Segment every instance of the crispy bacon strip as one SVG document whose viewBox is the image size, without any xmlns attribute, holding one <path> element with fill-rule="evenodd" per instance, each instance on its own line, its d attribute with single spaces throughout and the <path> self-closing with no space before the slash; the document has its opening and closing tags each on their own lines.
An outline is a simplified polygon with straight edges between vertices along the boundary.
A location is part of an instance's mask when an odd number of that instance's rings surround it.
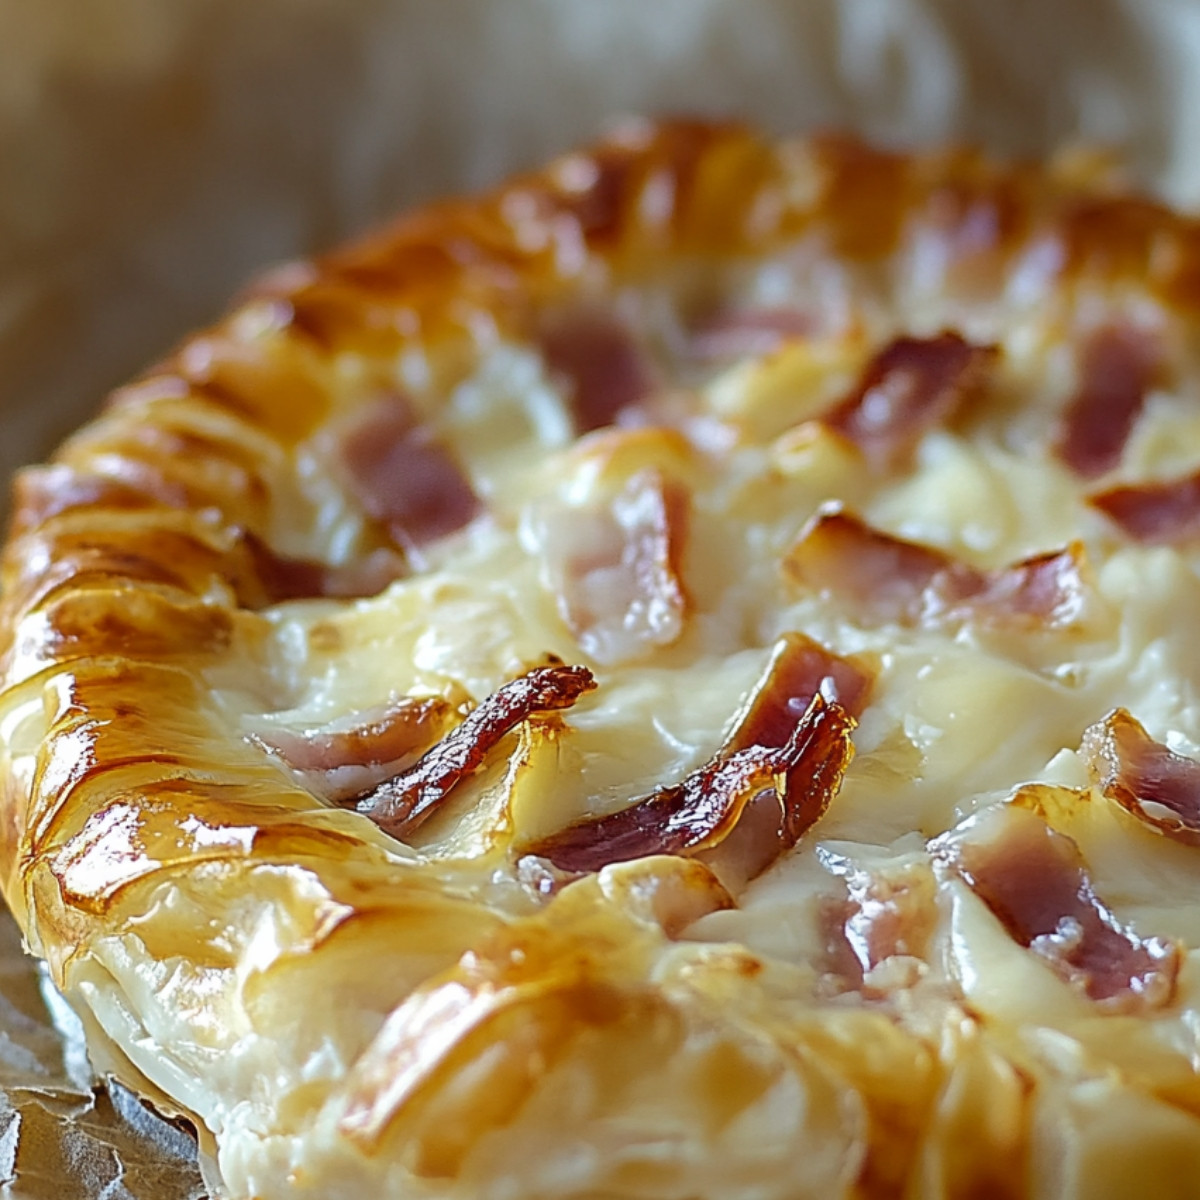
<svg viewBox="0 0 1200 1200">
<path fill-rule="evenodd" d="M 1105 325 L 1091 334 L 1083 345 L 1079 360 L 1080 383 L 1065 411 L 1055 446 L 1057 456 L 1079 476 L 1091 479 L 1116 467 L 1158 368 L 1161 351 L 1158 341 L 1149 331 L 1127 324 Z"/>
<path fill-rule="evenodd" d="M 1142 725 L 1125 709 L 1116 709 L 1100 722 L 1088 728 L 1083 736 L 1082 753 L 1093 781 L 1103 794 L 1159 833 L 1184 844 L 1200 847 L 1200 762 L 1177 754 L 1152 739 Z"/>
<path fill-rule="evenodd" d="M 984 824 L 988 835 L 978 839 L 945 838 L 936 840 L 930 849 L 955 870 L 1003 924 L 1013 939 L 1043 959 L 1059 977 L 1110 1011 L 1143 1011 L 1160 1007 L 1171 1001 L 1181 963 L 1180 948 L 1173 942 L 1153 937 L 1144 939 L 1122 924 L 1095 894 L 1078 846 L 1071 838 L 1055 831 L 1034 813 L 1008 805 Z"/>
<path fill-rule="evenodd" d="M 856 719 L 866 706 L 875 678 L 875 669 L 859 657 L 842 658 L 800 632 L 784 633 L 776 644 L 764 672 L 735 718 L 733 730 L 724 747 L 726 754 L 756 745 L 775 749 L 785 744 L 796 728 L 814 696 L 819 693 L 827 700 L 835 701 Z"/>
<path fill-rule="evenodd" d="M 956 332 L 946 331 L 933 338 L 899 337 L 887 345 L 869 361 L 854 390 L 825 415 L 825 423 L 857 444 L 873 462 L 889 466 L 910 453 L 914 445 L 927 430 L 950 417 L 960 406 L 981 391 L 998 354 L 996 347 L 972 345 Z"/>
<path fill-rule="evenodd" d="M 588 655 L 607 666 L 636 659 L 657 647 L 672 644 L 683 632 L 687 603 L 679 564 L 686 535 L 689 497 L 685 489 L 652 469 L 636 473 L 615 497 L 600 506 L 553 508 L 542 515 L 540 529 L 543 558 L 564 621 Z"/>
<path fill-rule="evenodd" d="M 276 727 L 259 729 L 250 734 L 251 740 L 284 762 L 316 793 L 335 803 L 359 795 L 404 771 L 463 720 L 457 708 L 442 697 L 406 698 L 355 716 L 354 721 L 299 731 Z"/>
<path fill-rule="evenodd" d="M 1119 486 L 1091 496 L 1087 502 L 1103 513 L 1123 530 L 1126 535 L 1139 542 L 1148 544 L 1180 542 L 1200 538 L 1200 472 L 1167 481 Z"/>
<path fill-rule="evenodd" d="M 590 671 L 580 666 L 554 666 L 537 668 L 505 684 L 485 700 L 455 729 L 447 735 L 410 769 L 380 785 L 357 802 L 356 810 L 399 839 L 414 832 L 430 815 L 459 782 L 481 770 L 490 751 L 518 725 L 534 716 L 567 709 L 597 685 Z"/>
<path fill-rule="evenodd" d="M 344 436 L 339 450 L 350 488 L 368 515 L 386 525 L 399 545 L 419 547 L 462 528 L 478 514 L 481 504 L 449 450 L 436 441 L 428 428 L 416 420 L 404 397 L 392 396 L 368 408 Z"/>
<path fill-rule="evenodd" d="M 992 572 L 975 568 L 938 549 L 900 539 L 874 529 L 859 518 L 842 510 L 825 510 L 809 523 L 782 563 L 784 574 L 796 586 L 832 592 L 845 604 L 853 616 L 864 623 L 894 622 L 910 626 L 967 618 L 993 625 L 1033 625 L 1044 628 L 1067 628 L 1081 623 L 1088 609 L 1089 589 L 1084 578 L 1083 546 L 1075 543 L 1061 551 L 1038 555 Z"/>
<path fill-rule="evenodd" d="M 545 322 L 540 331 L 540 348 L 549 371 L 566 382 L 577 434 L 582 434 L 613 424 L 622 410 L 637 405 L 652 393 L 656 381 L 651 362 L 628 328 L 615 314 L 601 308 L 586 308 L 559 314 Z"/>
<path fill-rule="evenodd" d="M 855 721 L 839 706 L 817 695 L 783 747 L 771 748 L 757 746 L 718 755 L 675 785 L 662 787 L 617 813 L 585 819 L 526 848 L 527 853 L 546 860 L 560 871 L 595 872 L 610 864 L 656 854 L 692 854 L 717 846 L 730 833 L 751 801 L 763 792 L 773 792 L 781 814 L 770 831 L 774 858 L 787 851 L 824 812 L 837 790 L 853 752 L 850 736 Z"/>
</svg>

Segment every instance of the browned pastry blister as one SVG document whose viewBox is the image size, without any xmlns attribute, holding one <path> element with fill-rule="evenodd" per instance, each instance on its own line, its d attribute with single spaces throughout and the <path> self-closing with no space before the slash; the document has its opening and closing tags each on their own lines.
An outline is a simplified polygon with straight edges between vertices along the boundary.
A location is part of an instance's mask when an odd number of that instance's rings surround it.
<svg viewBox="0 0 1200 1200">
<path fill-rule="evenodd" d="M 1123 189 L 1084 160 L 1002 167 L 975 153 L 885 154 L 843 137 L 773 143 L 737 125 L 639 124 L 482 197 L 432 206 L 345 250 L 263 276 L 226 318 L 124 389 L 46 465 L 19 474 L 3 576 L 1 729 L 5 892 L 30 945 L 86 1024 L 95 1065 L 196 1126 L 211 1187 L 229 1197 L 696 1200 L 1200 1195 L 1198 783 L 1200 775 L 1200 501 L 1200 225 Z"/>
</svg>

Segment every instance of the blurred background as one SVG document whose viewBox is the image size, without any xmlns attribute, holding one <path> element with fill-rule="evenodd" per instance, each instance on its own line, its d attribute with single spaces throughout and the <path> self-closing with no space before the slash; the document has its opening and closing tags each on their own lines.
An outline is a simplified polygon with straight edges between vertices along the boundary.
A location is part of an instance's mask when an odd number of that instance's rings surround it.
<svg viewBox="0 0 1200 1200">
<path fill-rule="evenodd" d="M 1200 6 L 1192 0 L 12 0 L 0 0 L 0 479 L 18 463 L 42 456 L 113 387 L 217 313 L 247 276 L 268 263 L 322 249 L 422 198 L 484 184 L 595 134 L 622 113 L 694 113 L 744 116 L 778 132 L 846 126 L 895 146 L 967 139 L 1004 154 L 1038 154 L 1079 140 L 1117 147 L 1138 179 L 1184 204 L 1200 201 L 1200 166 L 1188 152 L 1200 132 Z"/>
</svg>

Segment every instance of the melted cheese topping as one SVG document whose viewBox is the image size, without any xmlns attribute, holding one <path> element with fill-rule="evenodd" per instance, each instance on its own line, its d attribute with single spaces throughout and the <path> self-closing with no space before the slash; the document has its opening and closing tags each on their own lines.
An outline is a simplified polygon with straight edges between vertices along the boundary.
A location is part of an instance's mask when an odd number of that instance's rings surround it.
<svg viewBox="0 0 1200 1200">
<path fill-rule="evenodd" d="M 1004 348 L 989 403 L 1038 379 L 1046 404 L 1024 411 L 1016 431 L 990 408 L 922 438 L 910 469 L 878 476 L 830 432 L 810 424 L 865 346 L 794 341 L 765 358 L 736 363 L 701 384 L 696 393 L 722 434 L 690 445 L 663 431 L 608 430 L 571 442 L 565 398 L 526 347 L 502 346 L 451 397 L 441 423 L 489 507 L 484 520 L 431 549 L 426 569 L 366 601 L 286 604 L 266 612 L 265 676 L 250 690 L 222 687 L 220 700 L 250 729 L 269 721 L 301 729 L 405 695 L 467 693 L 479 699 L 548 654 L 592 667 L 600 687 L 576 707 L 537 780 L 523 774 L 519 758 L 474 780 L 412 842 L 420 861 L 440 861 L 510 918 L 525 913 L 528 898 L 497 883 L 509 871 L 502 828 L 519 808 L 524 833 L 544 836 L 583 816 L 616 810 L 710 758 L 781 633 L 801 630 L 838 654 L 874 653 L 881 674 L 855 740 L 859 752 L 830 811 L 803 844 L 739 896 L 737 907 L 699 918 L 652 969 L 661 986 L 730 961 L 752 963 L 774 990 L 821 996 L 827 951 L 821 904 L 840 889 L 831 861 L 885 876 L 900 864 L 932 869 L 926 842 L 1031 782 L 1087 788 L 1087 774 L 1076 753 L 1083 729 L 1120 703 L 1176 749 L 1200 747 L 1200 646 L 1181 614 L 1200 610 L 1196 559 L 1172 549 L 1126 545 L 1083 503 L 1081 483 L 1046 449 L 1064 386 L 1054 384 L 1056 350 L 1030 349 L 1024 333 L 975 325 Z M 961 1122 L 975 1104 L 1016 1144 L 1018 1124 L 1035 1142 L 1006 1184 L 1039 1195 L 1122 1196 L 1134 1162 L 1165 1152 L 1173 1164 L 1200 1159 L 1200 1129 L 1120 1073 L 1140 1051 L 1114 1048 L 1108 1019 L 1011 938 L 963 882 L 940 875 L 936 950 L 874 971 L 865 1010 L 848 993 L 802 1017 L 818 1039 L 878 1039 L 882 1077 L 866 1081 L 849 1042 L 834 1057 L 863 1090 L 831 1105 L 808 1067 L 785 1085 L 776 1075 L 737 1086 L 767 1089 L 706 1145 L 705 1163 L 724 1162 L 728 1177 L 671 1183 L 708 1195 L 842 1195 L 856 1177 L 855 1155 L 879 1087 L 904 1089 L 935 1028 L 953 1039 L 955 1066 L 937 1101 Z M 782 555 L 820 505 L 848 501 L 874 526 L 993 568 L 1082 539 L 1095 578 L 1091 621 L 1082 631 L 856 624 L 838 594 L 789 589 L 778 570 Z M 590 658 L 563 620 L 537 531 L 540 512 L 579 509 L 604 491 L 606 478 L 650 464 L 686 476 L 694 506 L 682 572 L 692 608 L 675 643 L 619 665 Z M 573 1067 L 554 1068 L 503 1134 L 503 1165 L 504 1191 L 460 1178 L 453 1195 L 626 1194 L 661 1170 L 675 1182 L 691 1178 L 668 1143 L 653 1151 L 637 1127 L 640 1101 L 626 1091 L 608 1119 L 569 1100 Z M 1130 929 L 1200 945 L 1193 853 L 1097 811 L 1071 833 L 1084 849 L 1094 887 Z M 1124 465 L 1138 479 L 1197 465 L 1162 428 L 1196 403 L 1193 395 L 1157 394 L 1139 424 Z M 1200 1014 L 1192 988 L 1198 967 L 1189 953 L 1176 1003 L 1137 1031 L 1137 1042 L 1188 1067 Z M 924 1195 L 954 1195 L 952 1150 L 926 1142 Z M 796 1138 L 816 1157 L 790 1166 L 767 1148 Z M 900 1011 L 904 1036 L 877 1014 L 879 1004 Z M 742 1060 L 717 1071 L 724 1087 L 748 1069 Z M 1033 1113 L 1022 1098 L 1037 1076 Z"/>
</svg>

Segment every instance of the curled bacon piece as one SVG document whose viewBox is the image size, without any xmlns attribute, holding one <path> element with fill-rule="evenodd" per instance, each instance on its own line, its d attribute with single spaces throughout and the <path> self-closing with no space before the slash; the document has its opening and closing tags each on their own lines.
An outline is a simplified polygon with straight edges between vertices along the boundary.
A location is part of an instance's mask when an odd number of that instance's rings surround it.
<svg viewBox="0 0 1200 1200">
<path fill-rule="evenodd" d="M 417 421 L 404 397 L 392 396 L 368 408 L 345 434 L 339 450 L 350 488 L 364 510 L 373 518 L 385 524 L 399 545 L 419 547 L 462 528 L 479 513 L 480 502 L 449 450 L 436 441 L 428 428 Z"/>
<path fill-rule="evenodd" d="M 966 618 L 994 625 L 1029 624 L 1044 628 L 1065 628 L 1080 624 L 1088 611 L 1089 589 L 1083 577 L 1084 564 L 1082 547 L 1076 543 L 1060 551 L 1035 556 L 994 571 L 977 569 L 938 549 L 897 538 L 876 530 L 849 512 L 827 509 L 817 514 L 786 555 L 782 565 L 785 576 L 795 585 L 835 593 L 860 622 L 892 622 L 912 626 Z"/>
<path fill-rule="evenodd" d="M 827 700 L 835 701 L 853 717 L 859 717 L 866 705 L 875 677 L 875 670 L 860 658 L 835 655 L 813 639 L 797 631 L 784 634 L 776 644 L 764 672 L 735 718 L 734 728 L 723 750 L 728 753 L 757 745 L 772 748 L 781 747 L 793 733 L 815 695 L 819 693 Z"/>
<path fill-rule="evenodd" d="M 1158 1008 L 1171 1001 L 1181 963 L 1180 946 L 1165 939 L 1141 937 L 1120 923 L 1094 892 L 1080 849 L 1072 839 L 1055 831 L 1033 812 L 1007 805 L 1001 810 L 984 815 L 982 837 L 948 835 L 932 843 L 931 851 L 952 867 L 996 916 L 1015 940 L 1044 960 L 1059 977 L 1108 1010 L 1127 1012 Z"/>
<path fill-rule="evenodd" d="M 250 739 L 283 761 L 316 793 L 334 802 L 357 796 L 404 771 L 462 720 L 458 709 L 443 697 L 403 698 L 386 706 L 356 715 L 352 722 L 299 731 L 276 727 L 251 732 Z"/>
<path fill-rule="evenodd" d="M 613 424 L 621 410 L 636 406 L 654 390 L 655 376 L 650 361 L 628 328 L 615 314 L 600 308 L 585 308 L 559 314 L 545 321 L 540 331 L 540 348 L 549 371 L 566 382 L 577 434 L 582 434 Z"/>
<path fill-rule="evenodd" d="M 1093 781 L 1105 796 L 1157 831 L 1178 842 L 1200 847 L 1200 762 L 1177 754 L 1152 739 L 1142 725 L 1126 709 L 1117 709 L 1084 732 L 1082 753 Z"/>
<path fill-rule="evenodd" d="M 824 812 L 837 790 L 853 752 L 850 736 L 855 721 L 838 704 L 825 702 L 818 693 L 782 748 L 757 746 L 718 755 L 675 785 L 662 787 L 617 813 L 585 819 L 526 848 L 527 853 L 544 859 L 560 871 L 593 872 L 611 864 L 656 854 L 689 855 L 715 847 L 733 830 L 747 806 L 763 792 L 773 792 L 780 813 L 771 830 L 773 859 L 792 847 Z"/>
<path fill-rule="evenodd" d="M 974 346 L 956 332 L 946 331 L 933 338 L 899 337 L 887 345 L 870 360 L 853 391 L 827 414 L 823 422 L 856 443 L 873 462 L 888 466 L 907 455 L 926 430 L 950 417 L 961 405 L 981 390 L 999 351 L 993 346 Z"/>
<path fill-rule="evenodd" d="M 1182 542 L 1200 537 L 1200 472 L 1168 481 L 1119 486 L 1091 496 L 1087 502 L 1103 513 L 1123 530 L 1127 536 L 1146 544 Z"/>
<path fill-rule="evenodd" d="M 458 783 L 483 768 L 488 754 L 514 727 L 534 716 L 567 709 L 597 685 L 590 671 L 583 667 L 562 665 L 537 668 L 513 680 L 484 700 L 457 728 L 448 734 L 409 770 L 385 782 L 357 802 L 356 810 L 376 822 L 382 829 L 398 838 L 414 833 Z"/>
<path fill-rule="evenodd" d="M 541 513 L 539 531 L 543 560 L 563 618 L 586 654 L 608 666 L 642 657 L 650 650 L 673 643 L 683 632 L 687 603 L 678 566 L 686 533 L 689 497 L 685 489 L 652 469 L 636 473 L 616 496 L 602 505 L 554 508 Z"/>
<path fill-rule="evenodd" d="M 1116 467 L 1158 368 L 1160 349 L 1158 341 L 1150 332 L 1128 324 L 1106 325 L 1093 332 L 1082 347 L 1079 363 L 1080 383 L 1065 411 L 1054 451 L 1080 477 L 1093 478 Z"/>
</svg>

